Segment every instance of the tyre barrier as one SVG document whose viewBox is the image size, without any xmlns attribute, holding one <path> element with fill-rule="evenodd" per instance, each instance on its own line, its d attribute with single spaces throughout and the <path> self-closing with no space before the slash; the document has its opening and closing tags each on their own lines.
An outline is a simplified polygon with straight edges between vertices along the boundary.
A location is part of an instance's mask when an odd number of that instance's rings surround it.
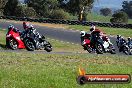
<svg viewBox="0 0 132 88">
<path fill-rule="evenodd" d="M 132 24 L 128 24 L 118 23 L 110 23 L 96 22 L 91 22 L 85 21 L 81 22 L 77 20 L 60 20 L 56 19 L 42 18 L 36 18 L 22 17 L 8 16 L 0 16 L 0 19 L 6 19 L 10 20 L 23 21 L 37 22 L 42 23 L 50 23 L 61 24 L 76 25 L 90 26 L 94 24 L 95 25 L 101 27 L 105 27 L 120 28 L 128 28 L 132 29 Z"/>
</svg>

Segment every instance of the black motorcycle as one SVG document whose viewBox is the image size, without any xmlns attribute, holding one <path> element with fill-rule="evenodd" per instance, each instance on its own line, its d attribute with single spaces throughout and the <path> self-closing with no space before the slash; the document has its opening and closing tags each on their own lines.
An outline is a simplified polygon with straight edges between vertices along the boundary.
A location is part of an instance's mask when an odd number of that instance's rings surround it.
<svg viewBox="0 0 132 88">
<path fill-rule="evenodd" d="M 28 51 L 41 50 L 43 49 L 47 51 L 47 52 L 51 52 L 52 50 L 52 45 L 47 41 L 46 40 L 44 36 L 41 36 L 37 31 L 36 33 L 36 29 L 32 28 L 34 29 L 30 29 L 24 33 L 23 34 L 23 40 L 25 44 L 26 48 Z"/>
<path fill-rule="evenodd" d="M 126 55 L 130 55 L 131 54 L 131 50 L 129 46 L 128 45 L 127 41 L 125 39 L 121 38 L 120 38 L 116 41 L 119 41 L 117 43 L 119 50 L 119 52 L 122 52 L 126 54 Z"/>
<path fill-rule="evenodd" d="M 92 35 L 92 39 L 91 44 L 92 46 L 93 44 L 94 48 L 98 54 L 103 54 L 103 53 L 105 50 L 103 46 L 103 41 L 100 37 L 99 33 L 96 33 Z"/>
<path fill-rule="evenodd" d="M 107 52 L 112 54 L 116 54 L 115 48 L 113 44 L 111 43 L 109 38 L 107 36 L 101 37 L 99 33 L 95 33 L 92 37 L 93 37 L 91 42 L 94 46 L 97 53 L 100 54 L 107 53 Z"/>
<path fill-rule="evenodd" d="M 130 55 L 132 55 L 132 40 L 131 43 L 128 44 L 128 46 L 130 49 Z"/>
</svg>

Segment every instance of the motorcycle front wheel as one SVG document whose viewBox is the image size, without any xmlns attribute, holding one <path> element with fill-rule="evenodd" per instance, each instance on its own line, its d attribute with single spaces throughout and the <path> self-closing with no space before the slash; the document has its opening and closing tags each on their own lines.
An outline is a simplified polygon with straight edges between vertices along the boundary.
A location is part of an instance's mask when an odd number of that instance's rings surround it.
<svg viewBox="0 0 132 88">
<path fill-rule="evenodd" d="M 103 54 L 103 45 L 102 45 L 99 43 L 98 42 L 95 46 L 97 54 Z"/>
<path fill-rule="evenodd" d="M 49 42 L 45 41 L 47 43 L 43 46 L 46 48 L 44 48 L 47 52 L 51 52 L 52 50 L 52 46 Z"/>
<path fill-rule="evenodd" d="M 115 49 L 113 49 L 109 52 L 112 54 L 116 54 L 116 53 Z"/>
<path fill-rule="evenodd" d="M 130 49 L 130 55 L 132 55 L 132 49 Z"/>
<path fill-rule="evenodd" d="M 35 45 L 33 41 L 29 39 L 26 39 L 25 42 L 26 49 L 29 51 L 34 51 L 35 49 Z"/>
<path fill-rule="evenodd" d="M 7 42 L 8 47 L 12 49 L 13 50 L 14 50 L 18 49 L 18 45 L 16 40 L 12 38 L 13 39 L 9 39 Z"/>
<path fill-rule="evenodd" d="M 131 54 L 130 53 L 130 49 L 124 46 L 123 48 L 123 52 L 127 55 Z"/>
<path fill-rule="evenodd" d="M 86 45 L 86 50 L 90 53 L 92 53 L 93 50 L 92 49 L 90 46 Z"/>
<path fill-rule="evenodd" d="M 116 54 L 116 51 L 113 45 L 110 45 L 109 49 L 110 47 L 110 53 L 112 54 Z"/>
</svg>

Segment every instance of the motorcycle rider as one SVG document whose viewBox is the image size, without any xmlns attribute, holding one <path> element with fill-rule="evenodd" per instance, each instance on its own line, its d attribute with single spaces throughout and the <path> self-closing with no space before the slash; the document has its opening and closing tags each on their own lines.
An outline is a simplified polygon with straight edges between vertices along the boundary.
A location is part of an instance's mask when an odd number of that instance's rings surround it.
<svg viewBox="0 0 132 88">
<path fill-rule="evenodd" d="M 95 35 L 95 34 L 101 38 L 101 41 L 99 42 L 101 42 L 103 46 L 104 52 L 106 52 L 108 47 L 106 44 L 109 43 L 109 45 L 113 46 L 113 45 L 108 37 L 104 32 L 99 29 L 97 29 L 93 24 L 91 28 L 90 27 L 91 36 L 91 40 L 92 44 L 94 44 L 94 40 L 96 40 Z"/>
<path fill-rule="evenodd" d="M 121 35 L 117 35 L 117 39 L 116 41 L 118 48 L 120 45 L 120 43 Z"/>
<path fill-rule="evenodd" d="M 23 22 L 23 27 L 26 33 L 27 32 L 33 30 L 35 30 L 34 27 L 27 22 Z"/>
<path fill-rule="evenodd" d="M 13 28 L 15 27 L 11 24 L 8 26 L 8 29 Z"/>
<path fill-rule="evenodd" d="M 36 31 L 36 29 L 32 26 L 34 25 L 31 25 L 27 22 L 23 22 L 24 34 L 28 34 L 27 33 Z"/>
<path fill-rule="evenodd" d="M 126 43 L 127 43 L 127 42 L 123 36 L 121 36 L 119 40 L 119 47 L 118 45 L 119 49 L 120 53 L 122 50 L 123 45 Z"/>
<path fill-rule="evenodd" d="M 131 47 L 132 45 L 132 40 L 129 36 L 127 40 L 128 40 L 128 46 Z"/>
<path fill-rule="evenodd" d="M 96 40 L 95 35 L 96 33 L 98 37 L 99 36 L 101 39 L 101 41 L 100 41 L 102 44 L 103 47 L 103 42 L 104 44 L 102 37 L 103 36 L 104 36 L 102 31 L 99 29 L 97 29 L 93 24 L 91 28 L 90 28 L 91 40 L 90 38 L 91 44 L 92 45 L 94 45 L 94 41 Z M 104 46 L 103 49 L 105 52 Z"/>
<path fill-rule="evenodd" d="M 45 37 L 40 35 L 38 31 L 37 33 L 36 30 L 33 26 L 34 25 L 31 25 L 27 22 L 23 22 L 23 26 L 24 30 L 23 34 L 26 34 L 32 32 L 37 36 L 39 36 L 37 37 L 41 40 L 45 39 Z"/>
<path fill-rule="evenodd" d="M 92 42 L 93 40 L 94 42 L 95 38 L 94 34 L 96 34 L 103 40 L 103 38 L 108 38 L 106 34 L 104 33 L 99 29 L 97 29 L 93 24 L 90 29 L 91 39 Z M 103 43 L 104 41 L 101 42 Z M 111 43 L 111 42 L 110 41 L 110 43 Z"/>
<path fill-rule="evenodd" d="M 8 27 L 8 29 L 14 29 L 14 31 L 21 33 L 21 31 L 19 31 L 16 27 L 15 29 L 14 25 L 10 24 Z"/>
</svg>

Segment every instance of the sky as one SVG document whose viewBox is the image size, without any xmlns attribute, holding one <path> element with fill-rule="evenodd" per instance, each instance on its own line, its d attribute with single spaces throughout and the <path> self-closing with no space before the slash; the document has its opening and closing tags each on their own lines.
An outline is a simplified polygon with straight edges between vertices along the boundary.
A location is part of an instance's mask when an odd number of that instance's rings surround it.
<svg viewBox="0 0 132 88">
<path fill-rule="evenodd" d="M 99 1 L 96 0 L 95 4 L 94 2 L 94 7 L 103 7 L 114 8 L 118 8 L 118 9 L 122 8 L 122 2 L 125 1 L 132 1 L 132 0 L 97 0 Z"/>
</svg>

